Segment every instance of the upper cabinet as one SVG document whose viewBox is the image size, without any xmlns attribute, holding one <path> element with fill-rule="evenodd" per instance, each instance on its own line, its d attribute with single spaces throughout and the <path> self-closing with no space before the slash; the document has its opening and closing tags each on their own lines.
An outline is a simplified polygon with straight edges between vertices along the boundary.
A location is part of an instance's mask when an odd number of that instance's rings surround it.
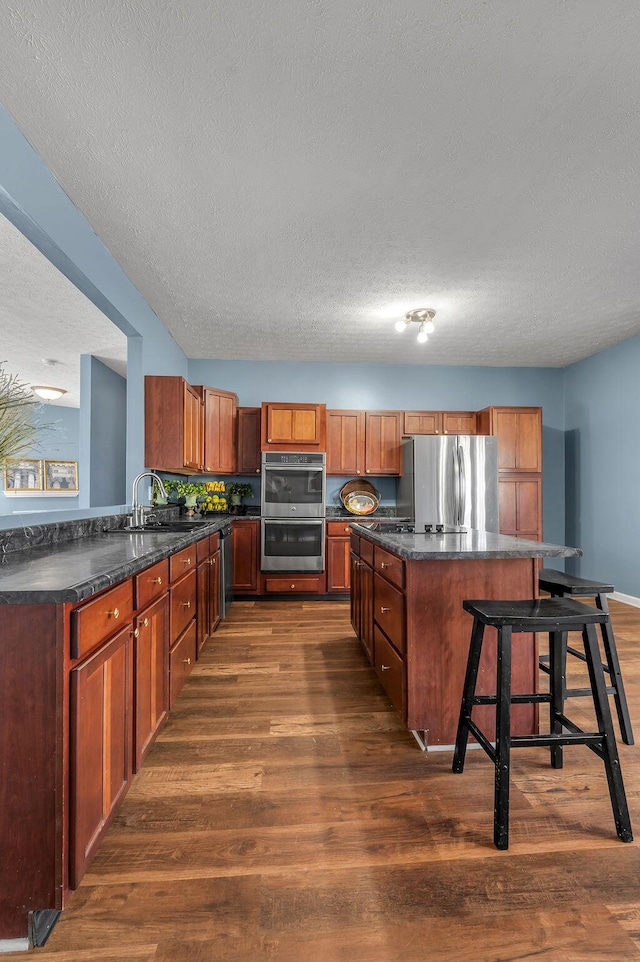
<svg viewBox="0 0 640 962">
<path fill-rule="evenodd" d="M 472 435 L 476 434 L 476 412 L 448 411 L 404 411 L 403 435 L 410 435 L 468 434 Z"/>
<path fill-rule="evenodd" d="M 399 475 L 401 471 L 401 443 L 403 416 L 400 411 L 364 411 L 339 409 L 327 411 L 327 475 Z"/>
<path fill-rule="evenodd" d="M 184 474 L 203 471 L 202 401 L 199 391 L 188 384 L 183 378 L 176 376 L 145 376 L 145 467 Z"/>
<path fill-rule="evenodd" d="M 278 450 L 282 451 L 309 450 L 326 451 L 326 406 L 322 404 L 306 404 L 263 402 L 262 407 L 261 444 L 262 450 Z"/>
<path fill-rule="evenodd" d="M 203 468 L 205 473 L 228 474 L 236 474 L 236 440 L 237 398 L 236 394 L 209 387 L 201 386 L 195 389 L 199 392 L 203 402 L 203 437 L 204 447 Z"/>
<path fill-rule="evenodd" d="M 501 471 L 534 474 L 542 472 L 542 412 L 540 407 L 491 407 L 478 412 L 479 433 L 498 435 L 498 466 Z"/>
<path fill-rule="evenodd" d="M 378 475 L 401 475 L 401 443 L 403 414 L 399 411 L 365 411 L 365 474 Z"/>
<path fill-rule="evenodd" d="M 260 474 L 261 470 L 261 408 L 251 407 L 239 407 L 237 413 L 237 450 L 236 470 L 239 475 Z"/>
</svg>

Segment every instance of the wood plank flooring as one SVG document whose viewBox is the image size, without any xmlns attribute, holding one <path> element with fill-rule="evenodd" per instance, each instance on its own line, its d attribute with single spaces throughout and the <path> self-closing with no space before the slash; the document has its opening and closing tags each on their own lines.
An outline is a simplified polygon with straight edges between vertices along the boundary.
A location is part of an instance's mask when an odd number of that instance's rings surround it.
<svg viewBox="0 0 640 962">
<path fill-rule="evenodd" d="M 499 853 L 492 844 L 492 768 L 484 753 L 471 750 L 464 774 L 452 775 L 450 751 L 423 754 L 399 722 L 351 632 L 346 602 L 294 602 L 236 603 L 206 648 L 83 882 L 38 958 L 55 962 L 218 962 L 512 962 L 625 962 L 640 958 L 640 746 L 619 746 L 636 841 L 625 845 L 616 838 L 602 763 L 583 746 L 565 750 L 565 769 L 554 772 L 543 749 L 514 752 L 510 850 Z M 612 603 L 614 624 L 636 735 L 640 743 L 640 610 Z M 568 715 L 588 719 L 587 701 L 574 699 Z M 24 953 L 1 957 L 24 960 Z"/>
</svg>

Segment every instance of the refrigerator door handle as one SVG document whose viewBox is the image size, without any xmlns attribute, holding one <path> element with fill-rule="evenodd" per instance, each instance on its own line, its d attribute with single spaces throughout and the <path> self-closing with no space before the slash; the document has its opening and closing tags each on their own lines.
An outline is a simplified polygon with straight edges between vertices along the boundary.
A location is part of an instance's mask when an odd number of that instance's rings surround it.
<svg viewBox="0 0 640 962">
<path fill-rule="evenodd" d="M 457 452 L 459 468 L 459 482 L 458 519 L 457 524 L 461 526 L 464 522 L 466 506 L 466 478 L 464 460 L 464 452 L 458 447 Z"/>
<path fill-rule="evenodd" d="M 453 516 L 452 523 L 457 526 L 460 507 L 460 468 L 459 453 L 457 447 L 452 448 L 453 468 Z"/>
</svg>

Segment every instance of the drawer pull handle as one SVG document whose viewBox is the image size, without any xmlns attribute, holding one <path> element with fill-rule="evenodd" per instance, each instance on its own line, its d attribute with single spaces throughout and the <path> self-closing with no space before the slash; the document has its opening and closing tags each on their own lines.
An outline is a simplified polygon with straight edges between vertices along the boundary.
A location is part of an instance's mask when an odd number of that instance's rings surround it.
<svg viewBox="0 0 640 962">
<path fill-rule="evenodd" d="M 107 612 L 107 617 L 113 617 L 114 619 L 118 619 L 120 615 L 119 609 L 116 607 L 111 611 Z"/>
<path fill-rule="evenodd" d="M 191 563 L 191 558 L 189 557 L 183 561 L 183 564 L 188 565 L 192 564 Z"/>
<path fill-rule="evenodd" d="M 388 607 L 381 606 L 381 610 L 380 608 L 381 613 L 384 613 L 390 611 L 391 609 L 392 608 Z"/>
<path fill-rule="evenodd" d="M 162 585 L 163 582 L 162 577 L 158 577 L 154 579 L 152 579 L 152 584 Z"/>
<path fill-rule="evenodd" d="M 391 564 L 389 563 L 381 562 L 380 566 L 381 566 L 382 569 L 386 568 L 391 567 Z"/>
<path fill-rule="evenodd" d="M 350 532 L 350 529 L 347 525 L 344 529 L 345 532 L 348 533 Z"/>
<path fill-rule="evenodd" d="M 191 659 L 189 658 L 185 658 L 187 659 L 183 659 L 183 663 L 187 665 L 191 665 Z"/>
<path fill-rule="evenodd" d="M 149 620 L 146 616 L 143 621 L 143 627 L 147 628 L 149 624 Z"/>
<path fill-rule="evenodd" d="M 138 628 L 135 628 L 132 633 L 132 634 L 134 638 L 138 638 L 140 633 Z"/>
<path fill-rule="evenodd" d="M 190 609 L 191 607 L 191 601 L 188 601 L 183 603 L 183 607 Z"/>
<path fill-rule="evenodd" d="M 384 671 L 390 670 L 390 666 L 381 665 L 381 670 Z"/>
</svg>

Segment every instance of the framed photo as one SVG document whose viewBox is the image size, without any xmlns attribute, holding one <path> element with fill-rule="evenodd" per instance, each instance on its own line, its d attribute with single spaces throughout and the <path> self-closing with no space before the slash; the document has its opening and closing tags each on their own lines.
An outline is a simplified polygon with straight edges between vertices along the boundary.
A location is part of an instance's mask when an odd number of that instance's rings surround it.
<svg viewBox="0 0 640 962">
<path fill-rule="evenodd" d="M 4 488 L 8 491 L 42 491 L 43 485 L 42 462 L 38 460 L 7 459 L 5 463 L 4 480 Z"/>
<path fill-rule="evenodd" d="M 68 490 L 78 491 L 77 461 L 58 461 L 44 460 L 44 483 L 45 491 L 54 491 Z"/>
</svg>

